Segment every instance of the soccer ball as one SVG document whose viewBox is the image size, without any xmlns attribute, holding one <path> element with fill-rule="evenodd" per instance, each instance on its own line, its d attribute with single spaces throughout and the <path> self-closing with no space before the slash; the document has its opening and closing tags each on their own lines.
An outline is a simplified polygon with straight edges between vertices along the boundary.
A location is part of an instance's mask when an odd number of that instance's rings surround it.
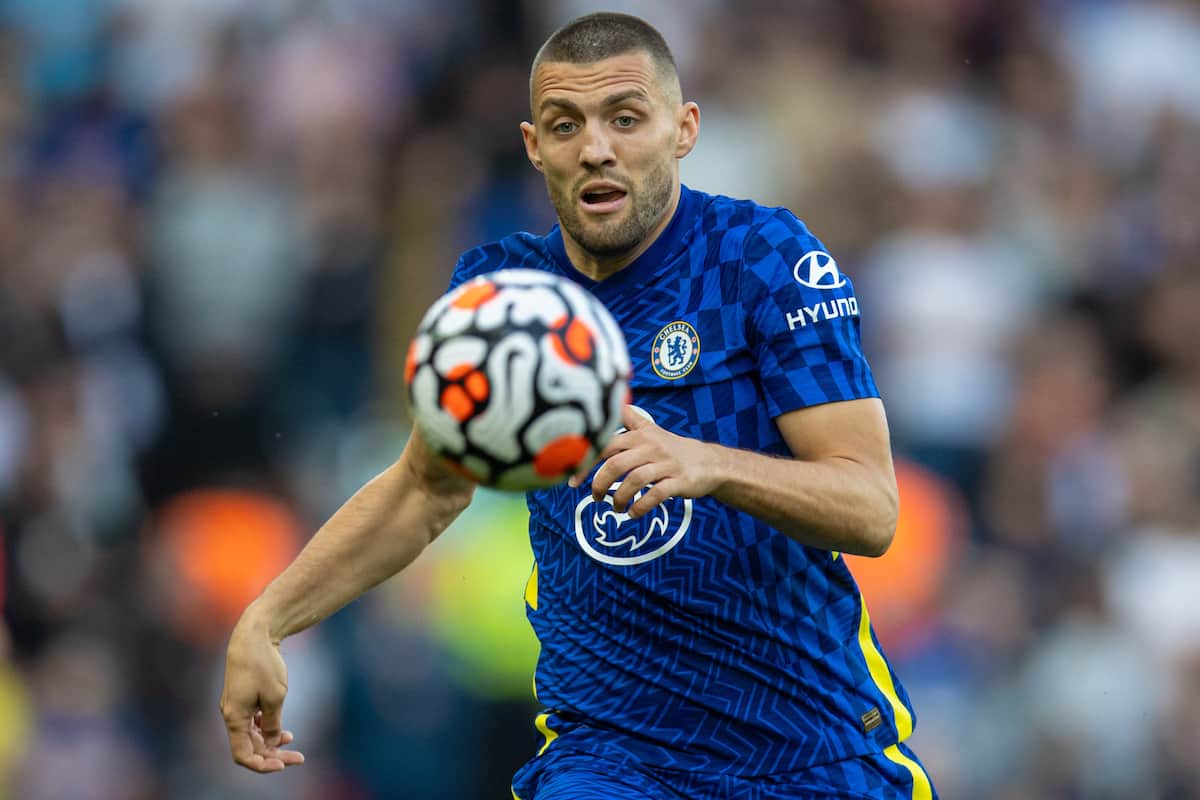
<svg viewBox="0 0 1200 800">
<path fill-rule="evenodd" d="M 508 269 L 485 274 L 452 290 L 433 304 L 424 317 L 409 348 L 405 372 L 413 418 L 431 448 L 465 476 L 481 484 L 505 490 L 523 491 L 558 484 L 597 456 L 619 425 L 623 405 L 629 401 L 630 360 L 623 335 L 606 308 L 581 286 L 550 273 L 525 269 Z"/>
</svg>

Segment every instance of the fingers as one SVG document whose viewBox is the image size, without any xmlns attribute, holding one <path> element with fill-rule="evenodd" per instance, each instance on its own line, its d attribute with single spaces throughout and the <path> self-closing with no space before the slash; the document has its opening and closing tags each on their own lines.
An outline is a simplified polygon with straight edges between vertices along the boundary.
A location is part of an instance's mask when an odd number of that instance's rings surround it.
<svg viewBox="0 0 1200 800">
<path fill-rule="evenodd" d="M 601 501 L 609 491 L 613 483 L 620 479 L 622 483 L 613 499 L 614 508 L 621 513 L 640 489 L 678 469 L 678 464 L 673 465 L 662 445 L 663 433 L 645 410 L 633 405 L 625 405 L 622 409 L 622 421 L 625 427 L 612 437 L 596 459 L 601 465 L 592 480 L 592 497 L 597 502 Z M 580 486 L 590 468 L 573 476 L 568 483 L 573 487 Z"/>
<path fill-rule="evenodd" d="M 259 722 L 266 745 L 270 747 L 276 747 L 281 744 L 280 740 L 282 728 L 282 716 L 283 696 L 275 696 L 261 695 L 260 700 Z"/>
<path fill-rule="evenodd" d="M 656 482 L 668 476 L 669 472 L 668 465 L 661 463 L 651 463 L 639 466 L 627 473 L 612 498 L 612 506 L 619 512 L 628 512 L 631 517 L 639 516 L 630 505 L 638 494 L 642 490 L 648 485 Z"/>
<path fill-rule="evenodd" d="M 302 752 L 294 750 L 286 750 L 278 748 L 271 748 L 267 755 L 276 758 L 285 766 L 292 766 L 304 763 L 305 757 Z M 281 731 L 281 745 L 286 745 L 291 743 L 295 739 L 291 731 Z"/>
<path fill-rule="evenodd" d="M 655 424 L 650 414 L 643 409 L 635 405 L 627 404 L 622 408 L 622 422 L 627 430 L 637 430 L 644 427 L 651 426 Z"/>
<path fill-rule="evenodd" d="M 260 734 L 253 730 L 250 719 L 234 720 L 227 717 L 226 721 L 232 757 L 236 763 L 255 772 L 266 773 L 280 771 L 286 767 L 282 759 L 268 752 L 262 742 Z"/>
<path fill-rule="evenodd" d="M 238 764 L 253 771 L 265 774 L 284 771 L 287 767 L 303 764 L 305 760 L 303 754 L 297 751 L 281 750 L 273 754 L 266 754 L 252 753 L 244 759 L 234 759 Z"/>
<path fill-rule="evenodd" d="M 641 466 L 644 462 L 644 458 L 636 451 L 625 450 L 608 457 L 592 479 L 592 496 L 597 503 L 606 495 L 613 482 L 632 470 Z"/>
<path fill-rule="evenodd" d="M 625 427 L 617 430 L 598 454 L 583 465 L 568 479 L 568 485 L 572 488 L 576 488 L 582 485 L 587 476 L 596 465 L 610 458 L 617 453 L 621 452 L 634 446 L 634 440 L 627 436 L 628 431 Z"/>
<path fill-rule="evenodd" d="M 260 714 L 256 714 L 254 720 L 244 724 L 227 720 L 227 728 L 230 738 L 231 752 L 235 763 L 253 771 L 261 773 L 269 773 L 283 771 L 286 767 L 302 764 L 306 760 L 302 752 L 293 750 L 284 750 L 277 746 L 268 745 L 262 730 L 257 724 Z M 280 730 L 278 736 L 280 745 L 286 745 L 294 742 L 294 734 L 290 731 Z"/>
<path fill-rule="evenodd" d="M 256 772 L 263 773 L 279 772 L 290 766 L 302 764 L 306 759 L 300 751 L 280 749 L 285 745 L 291 744 L 294 740 L 293 732 L 277 728 L 269 732 L 263 728 L 263 720 L 267 718 L 263 711 L 258 711 L 251 717 L 223 708 L 233 761 L 239 765 Z"/>
<path fill-rule="evenodd" d="M 681 482 L 676 479 L 668 478 L 653 485 L 639 498 L 631 505 L 627 512 L 630 518 L 638 518 L 648 513 L 674 495 L 681 493 Z"/>
<path fill-rule="evenodd" d="M 584 462 L 568 480 L 568 485 L 572 488 L 576 488 L 581 485 L 592 468 L 601 460 L 598 454 L 597 456 Z"/>
<path fill-rule="evenodd" d="M 304 755 L 298 751 L 285 750 L 267 744 L 261 730 L 255 725 L 251 730 L 251 738 L 256 753 L 269 760 L 278 759 L 283 765 L 288 766 L 304 762 Z M 291 731 L 280 731 L 280 746 L 291 743 L 295 738 Z"/>
</svg>

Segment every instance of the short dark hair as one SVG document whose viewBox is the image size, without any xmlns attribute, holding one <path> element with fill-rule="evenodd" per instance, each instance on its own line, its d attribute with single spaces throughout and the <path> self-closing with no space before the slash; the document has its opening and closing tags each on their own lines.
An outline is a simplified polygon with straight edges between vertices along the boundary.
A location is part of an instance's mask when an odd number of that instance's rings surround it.
<svg viewBox="0 0 1200 800">
<path fill-rule="evenodd" d="M 632 15 L 610 12 L 598 12 L 576 18 L 555 31 L 541 47 L 534 58 L 531 70 L 531 89 L 533 76 L 540 64 L 548 62 L 562 62 L 576 64 L 585 64 L 636 51 L 647 53 L 662 76 L 669 80 L 668 88 L 678 83 L 676 63 L 668 45 L 661 33 L 643 19 Z"/>
</svg>

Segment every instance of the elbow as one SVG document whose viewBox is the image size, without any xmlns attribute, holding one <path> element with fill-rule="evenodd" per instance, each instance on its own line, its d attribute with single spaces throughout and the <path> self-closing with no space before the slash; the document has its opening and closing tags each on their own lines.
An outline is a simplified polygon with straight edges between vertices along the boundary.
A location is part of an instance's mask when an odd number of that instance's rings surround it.
<svg viewBox="0 0 1200 800">
<path fill-rule="evenodd" d="M 431 543 L 454 522 L 469 505 L 473 497 L 475 485 L 464 482 L 453 487 L 449 487 L 438 492 L 425 492 L 424 501 L 431 512 L 431 527 L 428 543 Z"/>
<path fill-rule="evenodd" d="M 890 491 L 884 492 L 875 507 L 870 519 L 864 521 L 858 549 L 856 554 L 873 558 L 883 556 L 891 546 L 894 540 L 897 528 L 899 511 L 898 493 L 893 485 Z"/>
<path fill-rule="evenodd" d="M 876 558 L 885 555 L 893 542 L 895 530 L 893 526 L 890 530 L 881 526 L 879 529 L 871 531 L 869 535 L 864 537 L 859 550 L 856 554 L 872 558 Z"/>
</svg>

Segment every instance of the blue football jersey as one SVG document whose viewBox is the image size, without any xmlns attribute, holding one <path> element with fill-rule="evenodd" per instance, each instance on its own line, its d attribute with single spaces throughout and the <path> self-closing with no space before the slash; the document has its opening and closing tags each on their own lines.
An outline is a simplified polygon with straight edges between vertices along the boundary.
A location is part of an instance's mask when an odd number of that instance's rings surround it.
<svg viewBox="0 0 1200 800">
<path fill-rule="evenodd" d="M 534 567 L 526 592 L 528 618 L 542 646 L 533 688 L 546 710 L 534 721 L 543 738 L 540 749 L 572 749 L 661 767 L 754 776 L 783 773 L 883 750 L 910 735 L 915 720 L 906 694 L 879 649 L 861 594 L 840 554 L 803 545 L 752 516 L 710 498 L 672 498 L 636 521 L 615 510 L 609 497 L 594 503 L 587 482 L 578 489 L 563 485 L 527 494 Z M 663 234 L 631 265 L 599 283 L 586 278 L 568 262 L 559 227 L 543 237 L 522 233 L 469 251 L 458 261 L 452 284 L 504 267 L 547 270 L 579 282 L 604 303 L 623 330 L 632 356 L 632 399 L 659 425 L 677 435 L 782 456 L 790 454 L 773 419 L 787 412 L 817 404 L 878 396 L 860 345 L 858 305 L 852 285 L 816 238 L 789 211 L 684 189 L 676 213 Z"/>
</svg>

